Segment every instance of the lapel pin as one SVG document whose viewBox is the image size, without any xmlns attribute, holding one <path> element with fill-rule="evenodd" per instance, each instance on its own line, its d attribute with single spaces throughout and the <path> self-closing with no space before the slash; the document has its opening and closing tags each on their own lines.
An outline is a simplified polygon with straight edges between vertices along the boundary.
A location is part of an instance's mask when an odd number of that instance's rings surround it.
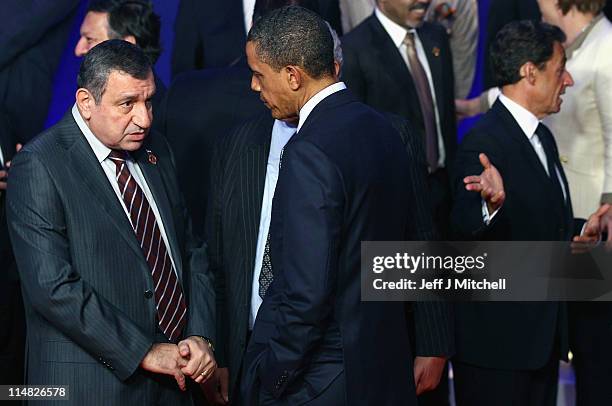
<svg viewBox="0 0 612 406">
<path fill-rule="evenodd" d="M 152 151 L 147 149 L 146 151 L 148 158 L 149 163 L 156 165 L 157 163 L 157 157 Z"/>
<path fill-rule="evenodd" d="M 436 47 L 435 46 L 432 50 L 432 52 L 435 57 L 439 57 L 440 53 L 440 48 Z"/>
</svg>

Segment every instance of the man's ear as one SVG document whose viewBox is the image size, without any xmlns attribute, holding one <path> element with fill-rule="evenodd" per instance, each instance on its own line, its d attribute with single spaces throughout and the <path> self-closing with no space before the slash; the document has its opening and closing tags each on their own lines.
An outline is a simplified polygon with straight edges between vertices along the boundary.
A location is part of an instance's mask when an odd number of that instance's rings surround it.
<svg viewBox="0 0 612 406">
<path fill-rule="evenodd" d="M 296 66 L 290 65 L 284 68 L 289 86 L 294 91 L 298 89 L 303 86 L 304 76 L 304 72 Z"/>
<path fill-rule="evenodd" d="M 535 84 L 535 80 L 537 68 L 532 62 L 525 62 L 520 68 L 519 72 L 521 77 L 527 80 L 527 81 L 530 85 L 534 85 Z"/>
<path fill-rule="evenodd" d="M 76 93 L 76 100 L 77 106 L 82 116 L 85 120 L 89 120 L 91 116 L 95 103 L 95 100 L 92 94 L 87 89 L 83 88 L 79 88 Z"/>
<path fill-rule="evenodd" d="M 131 43 L 135 45 L 137 45 L 136 38 L 132 35 L 128 35 L 122 38 L 123 40 Z"/>
</svg>

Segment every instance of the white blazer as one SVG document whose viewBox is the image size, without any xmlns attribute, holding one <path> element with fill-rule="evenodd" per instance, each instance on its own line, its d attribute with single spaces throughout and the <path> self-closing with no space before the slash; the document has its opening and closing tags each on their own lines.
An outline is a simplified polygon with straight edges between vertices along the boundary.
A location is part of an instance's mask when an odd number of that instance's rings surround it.
<svg viewBox="0 0 612 406">
<path fill-rule="evenodd" d="M 575 85 L 566 90 L 560 112 L 546 118 L 545 122 L 553 132 L 558 145 L 561 160 L 568 180 L 575 217 L 586 218 L 598 208 L 602 193 L 612 193 L 612 24 L 605 17 L 597 22 L 580 47 L 573 54 L 567 62 L 567 69 L 574 79 Z"/>
</svg>

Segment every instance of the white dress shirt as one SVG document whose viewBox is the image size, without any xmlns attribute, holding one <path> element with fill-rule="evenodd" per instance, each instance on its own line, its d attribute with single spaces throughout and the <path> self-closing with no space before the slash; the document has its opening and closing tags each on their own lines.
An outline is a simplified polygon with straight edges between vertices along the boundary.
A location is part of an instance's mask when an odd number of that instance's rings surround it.
<svg viewBox="0 0 612 406">
<path fill-rule="evenodd" d="M 4 158 L 2 150 L 2 146 L 0 144 L 0 167 L 3 167 L 4 165 Z"/>
<path fill-rule="evenodd" d="M 292 136 L 296 132 L 296 128 L 282 121 L 275 120 L 272 132 L 270 150 L 268 158 L 262 203 L 254 270 L 251 297 L 251 309 L 249 321 L 249 328 L 252 329 L 262 300 L 259 294 L 259 278 L 262 266 L 265 247 L 270 226 L 272 204 L 279 173 L 279 165 L 281 152 Z"/>
<path fill-rule="evenodd" d="M 252 25 L 252 23 L 254 12 L 254 8 L 256 0 L 243 0 L 243 11 L 246 34 L 248 34 L 249 31 Z"/>
<path fill-rule="evenodd" d="M 501 93 L 499 97 L 500 102 L 506 107 L 525 135 L 531 144 L 548 176 L 551 177 L 544 148 L 538 136 L 536 136 L 535 132 L 540 122 L 536 116 L 526 109 Z M 490 222 L 500 209 L 496 210 L 493 214 L 489 215 L 487 205 L 483 199 L 483 217 L 486 224 Z M 555 166 L 555 173 L 561 186 L 564 199 L 567 200 L 567 192 L 559 168 Z"/>
<path fill-rule="evenodd" d="M 77 124 L 94 153 L 117 197 L 131 225 L 131 219 L 127 208 L 121 195 L 116 178 L 116 164 L 108 157 L 112 150 L 106 146 L 94 135 L 81 116 L 75 103 L 72 109 L 72 114 Z M 153 212 L 171 260 L 174 270 L 176 271 L 174 256 L 170 247 L 163 222 L 158 208 L 146 181 L 138 165 L 132 159 L 127 159 L 126 163 L 132 176 L 143 192 Z"/>
<path fill-rule="evenodd" d="M 403 43 L 406 36 L 409 32 L 414 34 L 414 38 L 417 56 L 426 74 L 428 81 L 434 107 L 436 127 L 438 138 L 439 157 L 438 166 L 445 167 L 445 152 L 437 103 L 434 85 L 430 68 L 424 48 L 416 29 L 407 30 L 384 15 L 377 6 L 375 10 L 375 14 L 385 30 L 391 38 L 395 45 L 398 49 L 410 72 L 411 70 L 407 53 L 406 45 Z"/>
</svg>

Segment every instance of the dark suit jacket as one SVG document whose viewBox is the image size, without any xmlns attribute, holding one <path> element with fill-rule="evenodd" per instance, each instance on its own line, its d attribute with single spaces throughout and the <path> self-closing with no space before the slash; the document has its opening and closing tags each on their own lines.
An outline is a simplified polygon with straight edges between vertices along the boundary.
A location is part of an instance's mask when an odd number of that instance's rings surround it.
<svg viewBox="0 0 612 406">
<path fill-rule="evenodd" d="M 374 14 L 373 14 L 342 39 L 344 58 L 342 78 L 353 93 L 364 102 L 380 111 L 391 112 L 407 118 L 416 132 L 424 138 L 425 132 L 419 100 L 413 80 L 404 60 L 390 37 Z M 446 31 L 442 26 L 426 22 L 417 31 L 425 49 L 432 74 L 446 156 L 447 167 L 452 163 L 456 146 L 456 121 L 454 105 L 454 81 L 451 52 Z"/>
<path fill-rule="evenodd" d="M 6 114 L 8 128 L 17 142 L 25 143 L 43 130 L 52 93 L 53 80 L 69 35 L 72 24 L 78 8 L 79 0 L 61 0 L 50 2 L 35 0 L 5 0 L 0 3 L 0 107 Z"/>
<path fill-rule="evenodd" d="M 568 241 L 575 233 L 577 228 L 571 215 L 571 203 L 567 204 L 557 200 L 549 178 L 531 144 L 513 117 L 501 102 L 497 101 L 464 139 L 458 153 L 453 184 L 455 200 L 452 213 L 452 222 L 460 238 L 465 239 L 500 241 Z M 555 303 L 516 303 L 467 303 L 456 306 L 457 359 L 470 364 L 488 368 L 507 369 L 536 369 L 545 365 L 552 356 L 567 355 L 567 319 L 565 306 Z M 479 193 L 465 191 L 463 180 L 465 176 L 482 173 L 482 168 L 477 155 L 482 152 L 486 154 L 502 176 L 507 197 L 502 207 L 489 226 L 485 227 L 482 218 L 482 202 Z M 570 193 L 561 165 L 557 157 L 556 165 L 562 175 L 566 190 Z M 555 344 L 558 354 L 554 354 Z"/>
<path fill-rule="evenodd" d="M 75 404 L 151 404 L 159 395 L 177 388 L 156 386 L 150 374 L 140 371 L 138 366 L 154 341 L 158 330 L 155 303 L 150 294 L 154 287 L 149 267 L 129 221 L 98 161 L 69 112 L 61 121 L 28 144 L 13 160 L 7 200 L 9 225 L 23 288 L 28 326 L 28 384 L 70 384 L 70 401 Z M 150 134 L 142 148 L 133 154 L 146 179 L 160 212 L 188 307 L 187 324 L 183 332 L 184 336 L 197 335 L 214 337 L 214 289 L 207 266 L 205 248 L 194 241 L 181 197 L 169 148 L 161 136 Z M 156 164 L 149 163 L 146 150 L 152 151 L 158 158 Z"/>
<path fill-rule="evenodd" d="M 259 311 L 245 359 L 242 389 L 245 404 L 255 404 L 260 397 L 276 399 L 269 404 L 296 404 L 307 401 L 320 393 L 344 370 L 346 381 L 346 400 L 349 405 L 388 405 L 417 404 L 412 377 L 412 364 L 403 303 L 361 302 L 359 272 L 361 241 L 405 239 L 409 217 L 406 210 L 411 199 L 404 184 L 408 183 L 409 163 L 398 135 L 383 117 L 359 102 L 346 89 L 327 97 L 315 107 L 301 129 L 285 148 L 273 205 L 271 228 L 271 256 L 275 278 Z M 373 375 L 372 371 L 386 371 Z"/>
<path fill-rule="evenodd" d="M 244 56 L 247 34 L 244 22 L 243 2 L 239 0 L 209 1 L 197 0 L 181 0 L 179 6 L 174 28 L 174 40 L 172 56 L 172 73 L 173 77 L 183 72 L 208 68 L 221 68 L 231 66 L 239 63 L 240 58 Z M 324 19 L 328 20 L 334 29 L 341 35 L 340 14 L 338 0 L 305 0 L 303 6 L 320 14 Z"/>
<path fill-rule="evenodd" d="M 218 315 L 217 322 L 218 342 L 216 350 L 219 365 L 230 367 L 230 393 L 233 393 L 246 348 L 253 274 L 271 135 L 274 121 L 267 112 L 239 126 L 229 135 L 218 140 L 211 162 L 209 202 L 206 225 L 210 264 L 215 276 Z M 427 168 L 423 158 L 421 140 L 414 135 L 405 119 L 398 116 L 388 116 L 404 142 L 409 161 L 407 191 L 412 198 L 405 211 L 409 217 L 407 234 L 409 239 L 420 240 L 431 240 L 434 235 L 426 181 Z M 437 309 L 436 317 L 432 317 L 435 311 L 434 304 L 422 305 L 415 310 L 421 322 L 418 327 L 417 350 L 418 355 L 452 354 L 452 319 L 447 309 Z"/>
<path fill-rule="evenodd" d="M 193 221 L 194 233 L 199 237 L 203 236 L 209 183 L 209 170 L 213 148 L 218 138 L 227 137 L 235 126 L 266 111 L 257 94 L 250 89 L 250 73 L 249 68 L 239 66 L 225 69 L 209 69 L 182 74 L 176 79 L 168 90 L 160 117 L 158 129 L 164 134 L 170 145 L 176 158 L 179 185 L 185 196 L 187 209 Z"/>
<path fill-rule="evenodd" d="M 484 88 L 487 89 L 497 86 L 491 65 L 489 47 L 493 42 L 498 32 L 509 22 L 523 20 L 528 20 L 541 21 L 541 15 L 537 0 L 490 0 L 485 41 L 484 64 Z"/>
</svg>

